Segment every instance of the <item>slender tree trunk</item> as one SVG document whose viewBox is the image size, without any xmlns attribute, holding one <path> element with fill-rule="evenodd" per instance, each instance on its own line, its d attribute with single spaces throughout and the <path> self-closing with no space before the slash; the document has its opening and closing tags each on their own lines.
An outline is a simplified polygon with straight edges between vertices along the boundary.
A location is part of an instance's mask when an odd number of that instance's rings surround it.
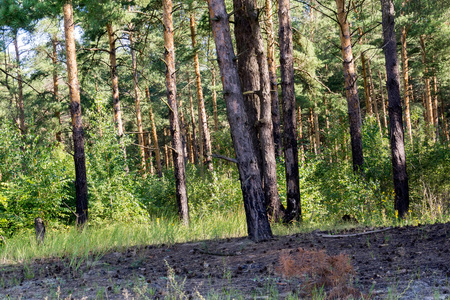
<svg viewBox="0 0 450 300">
<path fill-rule="evenodd" d="M 116 57 L 115 36 L 113 30 L 112 24 L 108 22 L 107 26 L 107 30 L 109 41 L 110 66 L 111 78 L 111 83 L 113 100 L 114 120 L 116 127 L 120 146 L 121 146 L 124 155 L 125 163 L 127 158 L 126 149 L 123 143 L 123 133 L 124 135 L 123 127 L 121 107 L 119 96 L 118 74 L 117 67 Z M 129 169 L 126 163 L 125 169 L 128 174 Z"/>
<path fill-rule="evenodd" d="M 162 170 L 161 157 L 156 127 L 151 102 L 150 95 L 148 87 L 146 89 L 146 95 L 149 102 L 150 106 L 149 112 L 152 130 L 152 137 L 154 145 L 155 151 L 156 166 L 156 170 L 158 177 L 162 177 Z"/>
<path fill-rule="evenodd" d="M 20 61 L 20 54 L 18 44 L 18 38 L 17 29 L 14 33 L 14 37 L 13 41 L 15 49 L 17 65 L 17 70 L 18 92 L 18 101 L 17 105 L 19 110 L 19 123 L 18 121 L 20 131 L 23 136 L 26 132 L 25 121 L 24 109 L 24 105 L 23 88 L 21 72 Z"/>
<path fill-rule="evenodd" d="M 275 53 L 275 43 L 272 17 L 273 13 L 272 0 L 265 0 L 265 6 L 266 16 L 265 23 L 267 35 L 267 58 L 269 73 L 270 80 L 271 98 L 271 113 L 273 128 L 273 136 L 275 147 L 275 153 L 276 157 L 281 158 L 282 156 L 282 146 L 280 114 L 279 104 L 278 89 L 276 70 Z"/>
<path fill-rule="evenodd" d="M 407 34 L 406 27 L 402 26 L 401 43 L 402 46 L 401 51 L 403 82 L 404 96 L 405 112 L 406 126 L 411 145 L 413 141 L 412 132 L 411 120 L 410 105 L 410 101 L 409 78 L 409 69 L 408 64 L 407 45 L 406 40 Z"/>
<path fill-rule="evenodd" d="M 305 160 L 304 153 L 305 151 L 303 143 L 303 134 L 302 117 L 302 113 L 300 105 L 297 108 L 297 123 L 298 133 L 298 137 L 300 152 L 300 153 L 302 164 Z"/>
<path fill-rule="evenodd" d="M 390 134 L 391 150 L 392 156 L 393 174 L 395 197 L 395 208 L 398 212 L 399 217 L 403 218 L 408 211 L 409 207 L 409 194 L 408 179 L 406 165 L 406 158 L 404 144 L 404 139 L 400 90 L 400 78 L 398 66 L 397 51 L 397 46 L 395 33 L 394 8 L 393 0 L 381 0 L 382 8 L 382 20 L 384 44 L 385 61 L 387 77 L 387 85 L 389 104 Z"/>
<path fill-rule="evenodd" d="M 433 111 L 434 123 L 436 131 L 436 137 L 439 138 L 439 129 L 440 131 L 439 124 L 439 118 L 438 109 L 439 111 L 438 104 L 438 90 L 437 85 L 438 87 L 437 81 L 436 72 L 437 71 L 433 70 L 433 88 L 434 92 L 433 99 Z"/>
<path fill-rule="evenodd" d="M 379 81 L 379 86 L 380 84 L 379 90 L 380 88 L 379 92 L 381 96 L 381 102 L 383 113 L 383 124 L 384 128 L 388 128 L 387 118 L 387 114 L 385 101 L 384 92 L 384 87 L 382 79 L 381 71 L 378 71 Z"/>
<path fill-rule="evenodd" d="M 364 52 L 361 52 L 361 58 L 363 77 L 363 81 L 365 94 L 365 98 L 366 112 L 367 116 L 373 116 L 372 101 L 372 100 L 369 88 L 369 84 L 367 78 L 366 60 Z M 360 37 L 362 37 L 362 30 L 360 26 L 358 29 Z M 363 43 L 362 38 L 360 38 L 359 41 L 362 46 Z"/>
<path fill-rule="evenodd" d="M 272 105 L 270 79 L 262 36 L 258 18 L 257 5 L 256 0 L 235 0 L 233 4 L 235 9 L 235 31 L 237 46 L 241 55 L 238 60 L 238 68 L 244 94 L 244 99 L 247 100 L 249 107 L 247 114 L 250 119 L 256 119 L 254 125 L 258 133 L 260 149 L 256 148 L 255 151 L 261 151 L 261 162 L 264 185 L 265 199 L 269 214 L 273 221 L 277 222 L 282 217 L 284 208 L 283 208 L 278 194 L 277 181 L 275 151 L 275 147 L 273 139 L 273 129 L 271 109 Z M 250 116 L 249 114 L 257 112 L 257 116 Z"/>
<path fill-rule="evenodd" d="M 350 130 L 353 165 L 353 171 L 356 172 L 362 173 L 364 161 L 363 157 L 362 140 L 361 125 L 362 125 L 359 99 L 357 91 L 357 84 L 356 80 L 357 76 L 355 69 L 352 51 L 352 46 L 350 38 L 350 31 L 347 16 L 348 11 L 345 10 L 345 0 L 336 0 L 339 24 L 340 26 L 340 35 L 342 51 L 346 93 L 347 99 Z"/>
<path fill-rule="evenodd" d="M 144 138 L 142 122 L 141 108 L 140 103 L 140 96 L 138 82 L 138 76 L 137 65 L 136 52 L 134 48 L 134 44 L 133 35 L 130 33 L 129 37 L 132 61 L 133 77 L 134 94 L 135 100 L 135 109 L 137 121 L 138 138 L 138 142 L 140 147 L 141 163 L 142 173 L 145 178 L 147 173 L 146 166 L 145 153 Z"/>
<path fill-rule="evenodd" d="M 236 64 L 236 58 L 234 54 L 225 4 L 223 0 L 209 0 L 208 3 L 212 26 L 216 47 L 218 59 L 224 91 L 224 96 L 227 106 L 227 113 L 237 160 L 247 222 L 248 237 L 254 241 L 262 241 L 272 238 L 272 234 L 266 211 L 264 195 L 261 178 L 255 151 L 255 146 L 250 136 L 249 126 L 254 125 L 248 123 L 239 77 Z"/>
<path fill-rule="evenodd" d="M 197 93 L 198 107 L 198 115 L 200 123 L 201 133 L 202 142 L 204 149 L 204 155 L 205 163 L 209 171 L 213 171 L 212 155 L 211 145 L 211 141 L 210 132 L 208 127 L 205 107 L 201 82 L 201 78 L 197 47 L 196 34 L 196 30 L 195 17 L 192 12 L 190 15 L 190 25 L 192 45 L 194 53 L 194 63 L 196 78 Z M 203 160 L 203 156 L 201 159 Z"/>
<path fill-rule="evenodd" d="M 314 124 L 313 108 L 311 106 L 309 109 L 309 133 L 310 145 L 310 149 L 311 153 L 317 154 L 316 151 L 315 139 Z"/>
<path fill-rule="evenodd" d="M 422 62 L 425 68 L 424 74 L 425 88 L 425 104 L 427 115 L 427 124 L 430 128 L 431 127 L 435 125 L 434 123 L 433 108 L 431 94 L 430 79 L 429 77 L 426 56 L 425 39 L 425 35 L 421 35 L 420 38 L 420 42 L 422 53 Z M 435 138 L 433 135 L 433 139 Z"/>
<path fill-rule="evenodd" d="M 176 96 L 175 56 L 173 36 L 172 5 L 172 0 L 163 0 L 163 13 L 164 35 L 164 44 L 165 50 L 164 55 L 166 66 L 166 83 L 168 103 L 170 107 L 169 112 L 170 127 L 172 138 L 174 169 L 176 184 L 176 195 L 180 219 L 187 225 L 189 224 L 189 214 L 187 193 L 185 173 L 185 165 L 181 135 L 181 130 L 179 122 L 177 101 Z"/>
<path fill-rule="evenodd" d="M 67 68 L 70 99 L 70 109 L 72 120 L 73 133 L 74 151 L 75 175 L 76 206 L 77 224 L 82 226 L 88 220 L 88 193 L 85 161 L 83 129 L 82 121 L 80 97 L 79 86 L 77 71 L 76 50 L 75 45 L 74 30 L 73 9 L 71 0 L 66 0 L 63 7 L 64 15 L 64 25 L 66 49 Z"/>
<path fill-rule="evenodd" d="M 287 205 L 285 221 L 289 222 L 296 219 L 301 220 L 301 210 L 300 195 L 299 178 L 298 155 L 297 140 L 296 136 L 297 130 L 296 126 L 295 105 L 294 71 L 293 60 L 293 51 L 292 28 L 290 14 L 290 5 L 289 0 L 279 0 L 278 3 L 280 58 L 281 83 L 282 91 L 282 101 L 283 117 L 284 133 L 283 131 L 284 146 L 285 166 L 287 198 Z"/>
<path fill-rule="evenodd" d="M 320 131 L 318 115 L 317 110 L 317 101 L 315 101 L 314 112 L 314 123 L 315 141 L 315 150 L 316 155 L 319 155 L 320 153 Z"/>
<path fill-rule="evenodd" d="M 376 119 L 379 129 L 381 136 L 382 134 L 382 130 L 380 116 L 379 114 L 377 97 L 375 94 L 375 90 L 372 75 L 370 60 L 368 60 L 367 63 L 367 72 L 370 90 L 371 97 L 375 114 Z"/>
<path fill-rule="evenodd" d="M 58 127 L 55 134 L 55 139 L 56 137 L 57 142 L 62 143 L 61 130 L 62 123 L 61 118 L 61 114 L 59 105 L 60 101 L 59 96 L 59 85 L 58 80 L 57 63 L 58 65 L 57 56 L 57 46 L 58 42 L 56 34 L 54 35 L 53 35 L 51 40 L 52 46 L 52 59 L 53 69 L 52 73 L 53 83 L 53 95 L 55 103 L 57 103 L 57 107 L 54 115 L 57 121 Z"/>
<path fill-rule="evenodd" d="M 190 109 L 191 121 L 193 137 L 194 161 L 195 164 L 198 164 L 199 159 L 198 148 L 197 140 L 196 125 L 194 112 L 193 99 L 191 91 L 191 87 L 189 83 L 188 90 L 189 95 Z M 189 76 L 188 78 L 188 83 L 189 81 Z"/>
<path fill-rule="evenodd" d="M 211 70 L 212 74 L 212 95 L 213 107 L 214 125 L 215 132 L 217 132 L 219 128 L 218 121 L 218 112 L 217 103 L 216 84 L 216 78 L 214 65 L 212 64 Z"/>
</svg>

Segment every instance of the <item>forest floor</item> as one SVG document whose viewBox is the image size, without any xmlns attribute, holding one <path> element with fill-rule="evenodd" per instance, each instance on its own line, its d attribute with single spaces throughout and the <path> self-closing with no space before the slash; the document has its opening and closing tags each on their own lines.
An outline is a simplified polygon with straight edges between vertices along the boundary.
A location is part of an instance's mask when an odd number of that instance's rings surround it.
<svg viewBox="0 0 450 300">
<path fill-rule="evenodd" d="M 26 264 L 0 266 L 0 299 L 156 299 L 160 298 L 183 299 L 280 299 L 314 298 L 314 294 L 323 296 L 315 298 L 325 299 L 324 294 L 333 295 L 333 286 L 326 286 L 322 289 L 313 283 L 319 283 L 321 278 L 311 274 L 289 278 L 280 266 L 280 256 L 285 258 L 291 253 L 313 253 L 297 249 L 324 251 L 331 256 L 346 254 L 354 270 L 353 278 L 346 283 L 347 287 L 339 287 L 340 291 L 346 291 L 354 295 L 363 295 L 364 299 L 450 299 L 450 224 L 436 224 L 393 228 L 373 233 L 367 232 L 380 229 L 360 228 L 332 233 L 318 231 L 278 237 L 266 242 L 254 243 L 245 238 L 214 240 L 180 244 L 136 247 L 119 252 L 106 253 L 75 261 L 68 258 L 57 258 L 37 260 Z M 308 268 L 306 259 L 302 261 L 294 261 L 293 269 Z M 345 237 L 330 237 L 329 235 L 348 235 Z M 352 274 L 351 270 L 341 270 L 343 278 L 345 271 Z"/>
</svg>

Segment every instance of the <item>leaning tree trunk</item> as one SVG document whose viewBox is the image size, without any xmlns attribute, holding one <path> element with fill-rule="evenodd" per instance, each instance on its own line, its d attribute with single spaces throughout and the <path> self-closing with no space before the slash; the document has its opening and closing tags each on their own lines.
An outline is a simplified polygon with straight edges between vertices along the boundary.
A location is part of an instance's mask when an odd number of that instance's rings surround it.
<svg viewBox="0 0 450 300">
<path fill-rule="evenodd" d="M 272 0 L 266 0 L 265 3 L 266 18 L 265 22 L 267 35 L 267 59 L 270 79 L 271 97 L 271 104 L 272 102 L 271 112 L 273 128 L 273 137 L 275 145 L 275 153 L 276 157 L 281 158 L 283 149 L 282 144 L 280 118 L 280 114 L 278 92 L 278 88 L 276 71 L 275 54 L 275 43 L 272 17 L 273 13 Z"/>
<path fill-rule="evenodd" d="M 169 113 L 170 127 L 172 139 L 174 170 L 176 183 L 176 195 L 180 219 L 182 219 L 185 225 L 189 225 L 189 215 L 187 193 L 185 173 L 185 165 L 182 141 L 181 135 L 181 131 L 178 114 L 178 108 L 176 96 L 176 81 L 175 56 L 173 36 L 172 5 L 172 0 L 163 0 L 163 13 L 164 35 L 164 44 L 165 50 L 164 54 L 166 66 L 166 83 L 168 104 L 170 108 Z"/>
<path fill-rule="evenodd" d="M 362 173 L 364 160 L 363 160 L 362 137 L 361 128 L 362 124 L 361 119 L 360 103 L 357 91 L 357 78 L 352 51 L 351 37 L 349 25 L 347 18 L 348 13 L 345 9 L 345 0 L 336 0 L 339 24 L 340 26 L 340 36 L 342 51 L 346 93 L 350 128 L 351 143 L 353 163 L 353 171 L 356 172 Z"/>
<path fill-rule="evenodd" d="M 274 222 L 278 222 L 283 213 L 284 207 L 283 208 L 278 194 L 276 169 L 275 148 L 273 137 L 273 126 L 271 118 L 271 110 L 272 102 L 270 90 L 270 79 L 265 51 L 258 18 L 257 5 L 256 0 L 234 0 L 235 16 L 235 31 L 237 47 L 240 54 L 238 61 L 238 69 L 244 93 L 244 98 L 249 106 L 247 113 L 249 119 L 256 119 L 255 123 L 249 123 L 256 128 L 259 138 L 260 149 L 255 148 L 255 151 L 261 151 L 261 162 L 264 185 L 265 198 L 268 212 Z M 257 113 L 256 116 L 250 114 Z"/>
<path fill-rule="evenodd" d="M 398 66 L 397 51 L 397 46 L 395 33 L 394 8 L 393 0 L 381 0 L 382 8 L 382 20 L 384 44 L 385 62 L 387 77 L 387 85 L 389 105 L 390 133 L 391 150 L 392 156 L 393 174 L 395 197 L 395 208 L 398 212 L 399 217 L 404 217 L 409 208 L 409 196 L 408 179 L 406 167 L 406 158 L 404 144 L 404 138 L 400 89 L 400 78 Z"/>
<path fill-rule="evenodd" d="M 405 113 L 406 125 L 408 133 L 409 138 L 412 145 L 413 140 L 412 133 L 411 117 L 410 110 L 410 101 L 409 78 L 409 69 L 408 64 L 407 45 L 406 40 L 407 34 L 406 27 L 404 26 L 402 27 L 401 42 L 401 51 L 403 82 L 404 95 Z"/>
<path fill-rule="evenodd" d="M 118 75 L 117 68 L 116 55 L 115 38 L 112 25 L 111 23 L 107 23 L 107 30 L 109 41 L 110 66 L 111 78 L 111 83 L 113 100 L 114 120 L 117 129 L 117 133 L 119 141 L 120 146 L 123 152 L 125 163 L 127 158 L 126 149 L 123 143 L 123 135 L 124 133 L 123 128 L 122 115 L 119 94 Z M 128 167 L 126 164 L 125 169 L 128 173 Z"/>
<path fill-rule="evenodd" d="M 83 126 L 82 121 L 79 85 L 77 73 L 77 68 L 76 53 L 74 31 L 73 9 L 71 0 L 67 0 L 64 4 L 63 8 L 64 14 L 64 25 L 66 48 L 67 69 L 70 98 L 70 109 L 72 120 L 73 133 L 74 151 L 75 175 L 76 208 L 77 220 L 77 224 L 81 225 L 85 224 L 88 218 L 88 193 L 86 171 L 84 147 Z"/>
<path fill-rule="evenodd" d="M 294 67 L 293 62 L 293 48 L 292 29 L 290 15 L 290 5 L 289 0 L 278 0 L 279 33 L 280 55 L 281 87 L 282 91 L 283 124 L 284 128 L 283 134 L 285 163 L 287 208 L 286 209 L 285 221 L 289 222 L 297 219 L 301 220 L 301 212 L 298 159 L 297 136 L 295 109 Z"/>
<path fill-rule="evenodd" d="M 194 53 L 194 65 L 196 77 L 198 108 L 201 131 L 200 138 L 202 138 L 202 142 L 204 149 L 204 155 L 205 163 L 209 171 L 213 171 L 212 155 L 211 142 L 210 132 L 208 126 L 206 113 L 201 82 L 201 78 L 197 47 L 196 34 L 196 27 L 194 13 L 190 13 L 190 25 L 192 45 Z M 203 160 L 203 157 L 200 158 Z"/>
<path fill-rule="evenodd" d="M 243 97 L 231 38 L 228 17 L 223 0 L 209 0 L 208 3 L 212 26 L 224 91 L 224 96 L 227 106 L 227 113 L 234 147 L 238 164 L 239 174 L 243 196 L 247 222 L 248 237 L 254 241 L 262 241 L 272 238 L 272 233 L 266 212 L 264 195 L 261 178 L 254 146 L 253 141 L 250 137 L 249 124 L 245 110 Z"/>
<path fill-rule="evenodd" d="M 17 35 L 17 31 L 15 31 L 14 34 L 14 39 L 13 41 L 15 49 L 17 65 L 17 70 L 18 92 L 18 99 L 17 106 L 19 110 L 19 121 L 18 123 L 19 125 L 20 132 L 23 136 L 26 132 L 25 123 L 24 106 L 23 87 L 22 80 L 20 62 L 20 56 L 17 39 L 18 39 Z"/>
</svg>

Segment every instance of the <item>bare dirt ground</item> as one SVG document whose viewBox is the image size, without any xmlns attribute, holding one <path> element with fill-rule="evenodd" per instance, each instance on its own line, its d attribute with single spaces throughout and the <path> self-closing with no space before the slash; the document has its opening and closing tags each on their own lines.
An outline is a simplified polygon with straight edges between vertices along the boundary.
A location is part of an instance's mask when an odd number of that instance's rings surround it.
<svg viewBox="0 0 450 300">
<path fill-rule="evenodd" d="M 360 233 L 374 229 L 358 229 L 332 234 L 350 235 L 343 237 L 329 237 L 327 232 L 316 232 L 277 237 L 268 242 L 254 243 L 245 238 L 206 241 L 182 244 L 138 247 L 94 257 L 77 263 L 64 258 L 39 260 L 27 265 L 0 265 L 0 299 L 156 299 L 160 298 L 203 299 L 239 299 L 255 299 L 312 298 L 311 290 L 305 291 L 305 277 L 285 278 L 278 270 L 281 253 L 295 253 L 299 247 L 306 250 L 324 250 L 328 255 L 347 254 L 355 271 L 351 286 L 364 294 L 365 299 L 450 299 L 450 224 L 437 224 L 424 226 L 395 228 L 380 232 L 353 236 L 348 234 Z"/>
</svg>

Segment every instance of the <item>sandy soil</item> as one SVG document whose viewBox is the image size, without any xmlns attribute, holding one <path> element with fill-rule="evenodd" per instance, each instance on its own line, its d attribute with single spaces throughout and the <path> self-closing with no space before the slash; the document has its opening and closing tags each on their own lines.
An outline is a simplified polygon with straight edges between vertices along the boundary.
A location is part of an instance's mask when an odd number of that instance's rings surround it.
<svg viewBox="0 0 450 300">
<path fill-rule="evenodd" d="M 344 237 L 329 237 L 327 232 L 316 232 L 277 237 L 270 241 L 259 243 L 254 243 L 245 238 L 206 241 L 182 244 L 138 247 L 94 257 L 90 260 L 75 264 L 64 258 L 39 260 L 27 265 L 0 265 L 0 299 L 152 299 L 165 298 L 206 299 L 217 298 L 234 299 L 238 298 L 255 299 L 311 298 L 313 293 L 308 286 L 308 278 L 304 276 L 288 278 L 279 272 L 280 253 L 294 253 L 299 248 L 307 250 L 324 250 L 329 255 L 347 254 L 355 271 L 351 284 L 352 288 L 362 293 L 366 299 L 450 299 L 450 224 L 436 224 L 425 226 L 394 228 L 379 232 L 359 235 L 350 235 L 379 229 L 357 229 L 332 234 L 348 235 Z"/>
</svg>

